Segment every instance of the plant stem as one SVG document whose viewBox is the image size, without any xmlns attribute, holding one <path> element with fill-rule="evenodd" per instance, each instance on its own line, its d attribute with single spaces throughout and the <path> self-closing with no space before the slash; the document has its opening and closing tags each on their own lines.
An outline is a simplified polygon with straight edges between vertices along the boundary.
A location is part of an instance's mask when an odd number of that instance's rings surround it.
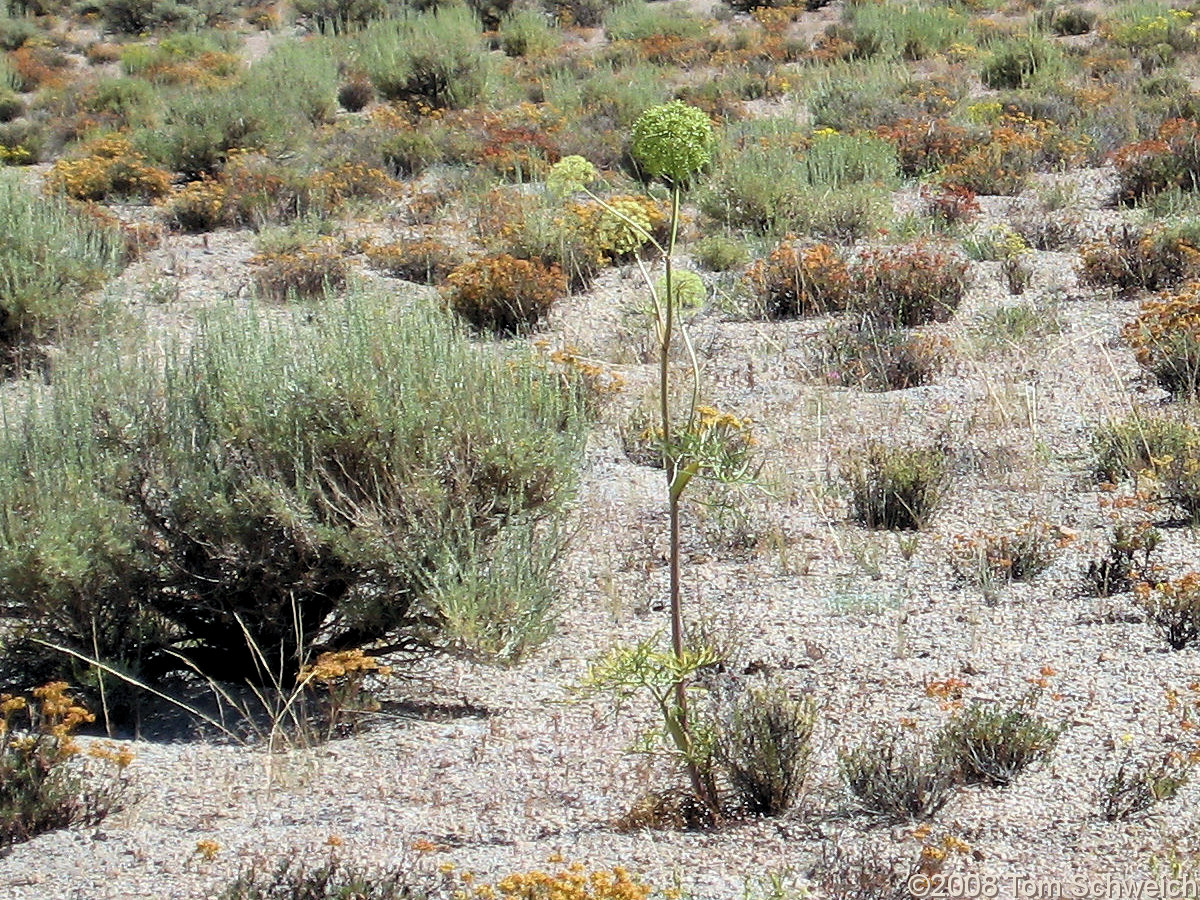
<svg viewBox="0 0 1200 900">
<path fill-rule="evenodd" d="M 672 648 L 677 660 L 683 660 L 685 651 L 681 585 L 680 544 L 680 507 L 682 488 L 679 450 L 673 441 L 670 401 L 669 361 L 675 324 L 676 297 L 673 288 L 673 253 L 677 239 L 680 208 L 680 186 L 674 184 L 671 193 L 671 228 L 665 255 L 665 297 L 662 304 L 663 320 L 660 332 L 659 383 L 665 471 L 668 486 L 670 607 Z M 686 745 L 683 749 L 688 776 L 694 793 L 715 815 L 718 810 L 710 779 L 705 778 L 695 757 L 695 742 L 689 722 L 686 679 L 681 678 L 674 686 L 675 715 L 679 734 Z M 688 422 L 689 428 L 695 413 L 697 384 L 693 386 Z"/>
</svg>

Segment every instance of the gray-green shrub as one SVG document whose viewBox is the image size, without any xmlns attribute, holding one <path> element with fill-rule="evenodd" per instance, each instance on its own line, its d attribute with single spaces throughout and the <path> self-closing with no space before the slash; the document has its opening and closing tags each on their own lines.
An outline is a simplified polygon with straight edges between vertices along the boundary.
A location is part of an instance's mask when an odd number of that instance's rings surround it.
<svg viewBox="0 0 1200 900">
<path fill-rule="evenodd" d="M 45 197 L 34 191 L 27 181 L 12 174 L 0 173 L 0 292 L 0 348 L 8 352 L 17 342 L 38 341 L 49 337 L 60 328 L 87 315 L 91 307 L 81 299 L 81 293 L 98 286 L 119 268 L 125 243 L 118 231 L 76 211 L 65 200 Z"/>
<path fill-rule="evenodd" d="M 466 7 L 456 6 L 431 11 L 408 19 L 375 23 L 364 31 L 359 42 L 360 63 L 382 96 L 388 100 L 424 104 L 434 108 L 457 108 L 469 105 L 483 92 L 488 76 L 488 60 L 479 22 Z"/>
<path fill-rule="evenodd" d="M 534 610 L 542 610 L 553 554 L 507 554 L 508 568 L 489 562 L 489 552 L 552 539 L 570 490 L 582 432 L 581 401 L 572 384 L 546 371 L 517 349 L 474 348 L 440 308 L 420 298 L 355 294 L 290 315 L 224 309 L 206 318 L 188 348 L 122 354 L 106 347 L 58 374 L 52 393 L 28 384 L 34 401 L 8 407 L 0 437 L 0 609 L 19 626 L 4 655 L 9 677 L 64 676 L 78 684 L 95 683 L 89 667 L 43 647 L 39 638 L 103 660 L 152 682 L 191 666 L 219 681 L 260 677 L 258 651 L 286 680 L 310 654 L 371 644 L 398 647 L 441 643 L 439 598 L 488 574 L 507 585 L 511 631 L 526 594 Z M 509 635 L 475 649 L 509 655 L 518 642 Z M 541 630 L 541 612 L 529 622 Z"/>
<path fill-rule="evenodd" d="M 729 133 L 713 165 L 713 173 L 700 199 L 702 211 L 727 227 L 779 234 L 792 232 L 849 241 L 863 236 L 884 222 L 891 209 L 886 190 L 898 180 L 898 164 L 894 150 L 889 143 L 869 135 L 818 134 L 809 137 L 797 131 L 793 123 L 769 120 L 741 125 Z"/>
<path fill-rule="evenodd" d="M 333 120 L 337 107 L 337 94 L 339 83 L 338 65 L 328 45 L 322 42 L 311 40 L 303 43 L 291 42 L 280 44 L 266 57 L 252 66 L 244 79 L 243 91 L 251 96 L 264 95 L 295 109 L 313 125 L 325 124 Z"/>
</svg>

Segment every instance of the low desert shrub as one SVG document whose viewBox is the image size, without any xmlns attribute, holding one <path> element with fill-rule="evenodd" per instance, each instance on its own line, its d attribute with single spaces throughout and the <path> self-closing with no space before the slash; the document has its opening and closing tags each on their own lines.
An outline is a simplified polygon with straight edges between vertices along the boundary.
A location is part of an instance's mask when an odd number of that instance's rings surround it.
<svg viewBox="0 0 1200 900">
<path fill-rule="evenodd" d="M 189 28 L 210 27 L 231 21 L 233 17 L 233 4 L 227 0 L 207 0 L 197 3 L 180 3 L 175 0 L 96 0 L 93 5 L 108 31 L 120 34 L 135 35 L 152 30 L 171 28 L 183 31 Z"/>
<path fill-rule="evenodd" d="M 123 260 L 124 241 L 118 229 L 79 212 L 63 199 L 38 196 L 22 181 L 0 172 L 0 231 L 5 235 L 0 247 L 0 344 L 10 349 L 19 342 L 43 340 L 69 324 L 86 318 L 90 306 L 81 300 L 81 294 L 100 285 L 109 275 L 114 274 Z"/>
<path fill-rule="evenodd" d="M 925 214 L 941 227 L 949 227 L 968 224 L 975 220 L 981 210 L 974 191 L 964 187 L 952 185 L 942 185 L 936 188 L 927 185 L 922 187 L 921 196 Z"/>
<path fill-rule="evenodd" d="M 429 302 L 398 303 L 390 295 L 353 293 L 294 313 L 221 310 L 206 318 L 191 345 L 137 355 L 102 345 L 60 376 L 53 391 L 29 383 L 38 401 L 8 408 L 0 442 L 0 609 L 21 627 L 6 643 L 5 677 L 58 672 L 82 685 L 96 685 L 95 669 L 37 643 L 46 640 L 158 685 L 171 672 L 195 669 L 219 681 L 262 680 L 261 660 L 281 668 L 270 676 L 290 684 L 303 663 L 325 652 L 370 645 L 378 648 L 446 645 L 435 597 L 461 583 L 481 583 L 524 564 L 528 568 L 504 599 L 518 606 L 525 588 L 536 584 L 538 609 L 554 572 L 535 568 L 553 554 L 505 551 L 506 567 L 492 566 L 487 554 L 531 530 L 530 546 L 552 543 L 570 486 L 584 418 L 575 383 L 518 351 L 482 354 Z M 522 615 L 516 611 L 505 626 L 516 629 Z"/>
<path fill-rule="evenodd" d="M 417 874 L 407 866 L 387 870 L 349 864 L 331 856 L 328 862 L 317 864 L 304 863 L 293 859 L 284 860 L 270 867 L 255 864 L 244 870 L 216 896 L 218 900 L 360 900 L 417 900 L 432 896 L 435 879 Z"/>
<path fill-rule="evenodd" d="M 1096 24 L 1097 16 L 1095 12 L 1079 6 L 1068 6 L 1048 7 L 1039 14 L 1038 19 L 1043 26 L 1058 36 L 1077 36 L 1089 33 Z"/>
<path fill-rule="evenodd" d="M 882 247 L 862 252 L 851 265 L 851 306 L 865 319 L 884 326 L 910 327 L 948 320 L 958 307 L 969 283 L 967 260 L 953 253 L 922 243 L 905 246 Z"/>
<path fill-rule="evenodd" d="M 917 530 L 926 525 L 944 497 L 950 477 L 950 453 L 943 447 L 893 446 L 873 440 L 859 451 L 847 455 L 842 461 L 839 472 L 840 479 L 849 493 L 851 518 L 859 524 L 871 529 Z"/>
<path fill-rule="evenodd" d="M 1140 366 L 1153 376 L 1158 385 L 1175 399 L 1195 397 L 1200 389 L 1200 284 L 1193 284 L 1183 291 L 1143 303 L 1137 317 L 1126 325 L 1122 332 L 1125 339 L 1130 345 Z"/>
<path fill-rule="evenodd" d="M 447 296 L 450 307 L 467 322 L 479 329 L 510 335 L 530 329 L 542 320 L 555 302 L 566 294 L 567 284 L 561 270 L 556 264 L 548 266 L 537 260 L 520 259 L 504 254 L 466 263 L 453 270 L 448 276 Z"/>
<path fill-rule="evenodd" d="M 951 566 L 958 578 L 985 588 L 1029 581 L 1051 566 L 1059 551 L 1071 543 L 1071 535 L 1060 528 L 1040 519 L 1032 519 L 1011 530 L 998 532 L 978 530 L 968 535 L 958 535 L 953 539 L 949 551 Z"/>
<path fill-rule="evenodd" d="M 94 140 L 86 145 L 78 158 L 59 160 L 46 176 L 46 189 L 61 192 L 74 199 L 99 201 L 110 198 L 132 198 L 151 199 L 163 196 L 169 191 L 171 180 L 170 173 L 148 164 L 144 155 L 136 150 L 127 138 L 119 135 Z"/>
<path fill-rule="evenodd" d="M 312 41 L 302 42 L 281 42 L 266 56 L 252 65 L 239 86 L 240 92 L 247 96 L 272 98 L 276 103 L 295 111 L 298 120 L 314 126 L 324 125 L 333 121 L 337 108 L 339 73 L 337 60 L 326 44 Z"/>
<path fill-rule="evenodd" d="M 981 81 L 985 87 L 995 90 L 1016 90 L 1030 87 L 1039 77 L 1043 78 L 1062 66 L 1062 57 L 1056 46 L 1042 38 L 1032 35 L 1007 41 L 997 46 L 985 60 L 980 73 Z"/>
<path fill-rule="evenodd" d="M 295 0 L 294 7 L 297 15 L 310 18 L 317 27 L 318 32 L 323 35 L 343 35 L 366 27 L 370 23 L 400 12 L 400 5 L 391 0 Z"/>
<path fill-rule="evenodd" d="M 1104 775 L 1098 788 L 1101 814 L 1106 821 L 1122 821 L 1151 808 L 1158 803 L 1173 798 L 1183 786 L 1189 782 L 1195 765 L 1194 757 L 1176 750 L 1167 751 L 1161 755 L 1137 759 L 1133 749 L 1129 747 L 1115 770 Z"/>
<path fill-rule="evenodd" d="M 179 173 L 189 180 L 218 174 L 235 151 L 257 151 L 286 145 L 293 148 L 303 127 L 296 108 L 278 97 L 241 90 L 221 89 L 187 89 L 169 97 L 166 103 L 161 128 L 140 130 L 134 134 L 134 143 L 153 162 Z"/>
<path fill-rule="evenodd" d="M 945 364 L 950 352 L 949 342 L 941 336 L 888 328 L 878 328 L 870 323 L 834 323 L 822 336 L 818 344 L 815 363 L 822 378 L 832 384 L 876 392 L 903 390 L 930 384 Z"/>
<path fill-rule="evenodd" d="M 839 751 L 839 771 L 849 791 L 865 811 L 900 823 L 928 819 L 937 813 L 952 797 L 959 780 L 959 773 L 954 762 L 946 758 L 934 744 L 914 735 L 880 729 L 873 732 L 854 749 Z"/>
<path fill-rule="evenodd" d="M 1017 195 L 1025 189 L 1032 174 L 1038 166 L 1043 145 L 1038 135 L 1025 128 L 1001 125 L 994 128 L 987 138 L 978 142 L 958 159 L 945 165 L 939 173 L 941 183 L 950 188 L 969 191 L 978 195 Z"/>
<path fill-rule="evenodd" d="M 979 130 L 957 124 L 943 117 L 931 118 L 922 120 L 906 118 L 891 124 L 882 125 L 875 129 L 876 134 L 893 145 L 896 151 L 900 172 L 906 177 L 917 177 L 937 172 L 947 165 L 958 162 L 980 142 L 983 136 Z"/>
<path fill-rule="evenodd" d="M 976 701 L 968 705 L 945 726 L 939 736 L 940 751 L 956 765 L 966 783 L 981 783 L 996 786 L 1007 786 L 1019 773 L 1049 757 L 1066 726 L 1052 723 L 1030 710 L 1028 702 L 1009 704 L 997 702 Z"/>
<path fill-rule="evenodd" d="M 787 810 L 796 801 L 807 774 L 811 752 L 811 742 L 816 721 L 816 705 L 810 698 L 792 699 L 783 685 L 750 686 L 738 699 L 726 726 L 718 731 L 714 757 L 734 788 L 738 807 L 748 813 L 758 815 L 777 815 Z"/>
<path fill-rule="evenodd" d="M 358 112 L 366 108 L 375 98 L 374 86 L 364 78 L 354 78 L 339 87 L 337 95 L 338 102 L 341 107 L 349 112 Z"/>
<path fill-rule="evenodd" d="M 744 243 L 733 238 L 718 234 L 713 234 L 700 239 L 693 248 L 693 256 L 700 267 L 710 272 L 729 272 L 743 268 L 749 261 L 749 250 Z"/>
<path fill-rule="evenodd" d="M 1103 555 L 1089 561 L 1084 572 L 1085 589 L 1089 595 L 1103 598 L 1133 590 L 1135 585 L 1150 577 L 1153 571 L 1152 555 L 1161 542 L 1162 535 L 1157 529 L 1144 522 L 1131 524 L 1120 523 L 1114 526 Z"/>
<path fill-rule="evenodd" d="M 538 57 L 550 53 L 562 43 L 562 33 L 556 29 L 542 10 L 534 8 L 522 8 L 508 11 L 500 22 L 498 32 L 501 49 L 510 57 Z"/>
<path fill-rule="evenodd" d="M 851 36 L 857 57 L 868 58 L 876 56 L 920 60 L 944 51 L 954 44 L 966 45 L 971 43 L 970 19 L 951 7 L 929 7 L 888 2 L 888 3 L 855 5 L 847 10 Z"/>
<path fill-rule="evenodd" d="M 18 117 L 24 112 L 25 106 L 24 102 L 16 92 L 0 87 L 0 123 L 7 123 Z"/>
<path fill-rule="evenodd" d="M 252 279 L 259 296 L 275 301 L 316 299 L 341 290 L 346 286 L 350 268 L 344 250 L 334 241 L 326 240 L 291 251 L 261 253 L 251 258 Z"/>
<path fill-rule="evenodd" d="M 1145 614 L 1148 621 L 1173 650 L 1181 650 L 1200 642 L 1200 573 L 1190 573 L 1178 579 L 1163 582 L 1153 585 L 1143 582 L 1135 587 L 1136 602 Z"/>
<path fill-rule="evenodd" d="M 748 270 L 746 278 L 764 315 L 768 318 L 788 318 L 810 315 L 823 315 L 844 309 L 852 297 L 852 282 L 849 268 L 838 252 L 828 244 L 805 245 L 793 238 L 776 245 L 765 260 L 759 260 Z"/>
<path fill-rule="evenodd" d="M 222 48 L 221 44 L 207 35 L 195 33 L 184 33 L 165 37 L 157 42 L 128 44 L 121 50 L 120 57 L 124 73 L 157 85 L 190 85 L 209 88 L 226 87 L 242 72 L 243 64 L 239 56 Z"/>
<path fill-rule="evenodd" d="M 127 750 L 118 751 L 106 745 L 95 745 L 91 756 L 109 763 L 117 772 L 98 784 L 75 765 L 82 750 L 73 738 L 79 726 L 94 721 L 94 716 L 68 693 L 66 682 L 54 682 L 32 690 L 32 697 L 0 694 L 0 849 L 8 851 L 14 843 L 23 842 L 45 832 L 74 825 L 94 825 L 123 804 L 127 784 L 120 775 L 133 759 Z"/>
<path fill-rule="evenodd" d="M 366 29 L 359 40 L 359 62 L 383 99 L 436 109 L 467 107 L 483 92 L 488 72 L 487 52 L 483 42 L 479 22 L 465 6 L 451 6 L 405 19 L 374 23 Z"/>
<path fill-rule="evenodd" d="M 1157 194 L 1173 189 L 1194 192 L 1200 184 L 1200 128 L 1194 120 L 1176 118 L 1161 124 L 1154 138 L 1122 147 L 1112 157 L 1118 176 L 1117 200 L 1124 203 L 1142 203 Z"/>
<path fill-rule="evenodd" d="M 1160 459 L 1187 456 L 1190 449 L 1200 444 L 1200 429 L 1184 420 L 1172 417 L 1135 413 L 1124 419 L 1112 420 L 1097 427 L 1092 435 L 1093 474 L 1097 481 L 1115 483 L 1149 473 L 1152 477 Z"/>
<path fill-rule="evenodd" d="M 699 199 L 701 209 L 712 218 L 730 228 L 778 234 L 792 232 L 825 236 L 850 242 L 879 226 L 891 210 L 880 205 L 888 187 L 895 183 L 898 167 L 895 152 L 888 142 L 872 135 L 844 135 L 831 130 L 805 135 L 793 123 L 769 120 L 749 123 L 726 138 L 726 144 L 717 154 L 711 177 Z"/>
<path fill-rule="evenodd" d="M 32 165 L 42 161 L 47 137 L 45 127 L 23 118 L 10 123 L 0 123 L 0 166 L 21 166 Z"/>
<path fill-rule="evenodd" d="M 1144 229 L 1124 226 L 1119 229 L 1110 229 L 1104 238 L 1084 245 L 1080 250 L 1079 279 L 1084 285 L 1112 289 L 1120 293 L 1130 293 L 1138 290 L 1157 291 L 1176 287 L 1194 275 L 1197 269 L 1197 252 L 1192 236 L 1175 229 L 1157 226 Z"/>
<path fill-rule="evenodd" d="M 366 253 L 369 265 L 390 276 L 423 284 L 435 285 L 443 283 L 454 269 L 465 262 L 464 252 L 436 239 L 423 239 L 414 241 L 404 241 L 368 247 Z"/>
<path fill-rule="evenodd" d="M 210 231 L 227 222 L 229 217 L 228 191 L 219 181 L 209 178 L 203 178 L 180 187 L 164 203 L 164 214 L 167 221 L 173 228 L 188 233 L 200 233 Z"/>
</svg>

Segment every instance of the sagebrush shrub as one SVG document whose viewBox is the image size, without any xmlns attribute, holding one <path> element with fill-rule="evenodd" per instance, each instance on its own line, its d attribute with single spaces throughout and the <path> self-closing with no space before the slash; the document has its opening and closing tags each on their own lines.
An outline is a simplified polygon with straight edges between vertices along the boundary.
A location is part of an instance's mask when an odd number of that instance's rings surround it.
<svg viewBox="0 0 1200 900">
<path fill-rule="evenodd" d="M 558 265 L 547 265 L 538 260 L 519 259 L 504 253 L 466 263 L 453 270 L 447 277 L 447 296 L 450 307 L 467 322 L 480 329 L 510 335 L 530 329 L 542 320 L 554 304 L 566 294 L 567 283 Z"/>
<path fill-rule="evenodd" d="M 321 34 L 341 35 L 365 27 L 373 21 L 384 18 L 394 12 L 399 12 L 393 0 L 295 0 L 294 6 L 297 14 L 312 18 Z"/>
<path fill-rule="evenodd" d="M 997 46 L 985 60 L 980 73 L 981 81 L 985 87 L 996 90 L 1013 90 L 1029 87 L 1039 75 L 1059 64 L 1060 55 L 1056 46 L 1040 37 L 1029 36 L 1024 38 L 1007 41 Z"/>
<path fill-rule="evenodd" d="M 998 786 L 1007 786 L 1020 772 L 1049 757 L 1066 725 L 1052 723 L 1028 709 L 1025 703 L 1008 704 L 978 701 L 970 704 L 953 718 L 942 730 L 938 739 L 941 753 L 956 765 L 967 783 L 981 783 Z"/>
<path fill-rule="evenodd" d="M 867 320 L 885 326 L 910 327 L 948 320 L 960 304 L 969 283 L 967 260 L 956 254 L 922 243 L 912 245 L 871 249 L 863 252 L 853 262 L 851 268 L 851 306 Z"/>
<path fill-rule="evenodd" d="M 792 699 L 782 685 L 750 686 L 738 700 L 727 725 L 719 731 L 716 743 L 715 757 L 736 792 L 739 807 L 752 814 L 777 815 L 787 810 L 797 798 L 806 777 L 811 753 L 811 741 L 816 721 L 816 707 L 811 698 Z"/>
<path fill-rule="evenodd" d="M 718 234 L 703 237 L 693 248 L 693 255 L 697 263 L 704 269 L 714 272 L 727 272 L 739 269 L 749 262 L 749 250 L 743 242 Z"/>
<path fill-rule="evenodd" d="M 6 175 L 0 178 L 0 232 L 5 236 L 0 245 L 0 344 L 10 348 L 15 344 L 45 339 L 67 324 L 85 318 L 91 306 L 81 301 L 81 294 L 102 284 L 124 261 L 124 238 L 115 224 L 92 217 L 59 198 L 38 197 L 23 181 Z"/>
<path fill-rule="evenodd" d="M 838 252 L 828 244 L 805 245 L 797 240 L 786 240 L 773 248 L 767 259 L 758 261 L 748 269 L 746 277 L 765 316 L 769 318 L 787 318 L 809 315 L 820 315 L 843 310 L 851 299 L 852 284 L 849 268 Z"/>
<path fill-rule="evenodd" d="M 7 409 L 7 427 L 0 434 L 0 610 L 20 625 L 20 637 L 6 642 L 6 676 L 61 672 L 77 684 L 95 684 L 95 670 L 37 644 L 39 638 L 93 656 L 156 683 L 170 672 L 194 666 L 217 680 L 262 679 L 261 659 L 281 667 L 283 682 L 318 652 L 373 644 L 444 644 L 435 596 L 468 578 L 500 577 L 487 556 L 510 528 L 509 547 L 524 528 L 541 555 L 510 553 L 511 566 L 526 566 L 505 601 L 517 605 L 528 585 L 552 583 L 552 549 L 558 515 L 571 489 L 583 407 L 573 381 L 520 353 L 478 353 L 434 303 L 396 303 L 394 296 L 352 294 L 294 314 L 220 311 L 206 318 L 193 343 L 162 358 L 100 347 L 57 380 L 53 392 L 41 388 L 38 402 Z"/>
<path fill-rule="evenodd" d="M 858 451 L 846 455 L 840 467 L 840 478 L 850 495 L 850 511 L 852 519 L 863 526 L 873 529 L 917 530 L 925 526 L 942 501 L 950 478 L 950 454 L 942 447 L 893 446 L 879 441 L 872 441 Z"/>
<path fill-rule="evenodd" d="M 935 745 L 918 737 L 897 731 L 875 730 L 854 749 L 839 751 L 839 771 L 848 789 L 864 810 L 900 822 L 927 819 L 936 814 L 952 797 L 960 778 L 955 763 L 945 757 Z"/>
<path fill-rule="evenodd" d="M 449 6 L 405 19 L 375 23 L 365 30 L 360 40 L 360 63 L 382 98 L 391 101 L 400 101 L 435 109 L 468 107 L 483 91 L 487 79 L 488 61 L 479 22 L 466 6 Z"/>
<path fill-rule="evenodd" d="M 1039 20 L 1058 36 L 1076 36 L 1089 33 L 1095 25 L 1097 18 L 1097 13 L 1079 6 L 1064 6 L 1057 8 L 1048 8 L 1039 13 Z"/>
<path fill-rule="evenodd" d="M 141 129 L 134 136 L 135 145 L 153 162 L 180 174 L 189 180 L 218 175 L 235 151 L 258 151 L 281 146 L 295 146 L 296 139 L 304 127 L 298 109 L 287 102 L 286 96 L 252 92 L 244 89 L 187 89 L 171 95 L 166 101 L 161 127 Z"/>
</svg>

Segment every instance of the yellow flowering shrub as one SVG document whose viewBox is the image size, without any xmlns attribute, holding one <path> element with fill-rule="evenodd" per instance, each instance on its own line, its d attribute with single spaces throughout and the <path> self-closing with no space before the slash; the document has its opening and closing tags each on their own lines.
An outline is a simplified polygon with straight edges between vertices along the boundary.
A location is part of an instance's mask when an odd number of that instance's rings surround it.
<svg viewBox="0 0 1200 900">
<path fill-rule="evenodd" d="M 1153 376 L 1161 387 L 1173 396 L 1194 396 L 1200 388 L 1200 284 L 1192 283 L 1180 292 L 1144 303 L 1137 317 L 1124 328 L 1123 335 L 1133 349 L 1138 363 Z"/>
<path fill-rule="evenodd" d="M 85 784 L 83 773 L 70 762 L 81 753 L 74 736 L 79 727 L 94 721 L 95 716 L 74 698 L 65 682 L 53 682 L 34 689 L 31 697 L 0 693 L 0 850 L 46 831 L 75 824 L 95 824 L 120 803 L 125 784 L 120 776 L 133 760 L 133 754 L 110 743 L 95 745 L 87 756 L 109 764 L 117 777 L 99 788 Z"/>
<path fill-rule="evenodd" d="M 224 185 L 215 179 L 205 177 L 177 189 L 166 201 L 165 209 L 168 220 L 173 226 L 185 232 L 194 233 L 209 231 L 226 221 L 228 210 L 228 192 Z"/>
<path fill-rule="evenodd" d="M 46 176 L 46 188 L 79 200 L 104 200 L 112 197 L 152 199 L 165 195 L 171 187 L 171 173 L 147 163 L 144 155 L 135 150 L 127 137 L 120 135 L 113 135 L 90 142 L 84 149 L 84 155 L 78 158 L 58 160 Z"/>
</svg>

